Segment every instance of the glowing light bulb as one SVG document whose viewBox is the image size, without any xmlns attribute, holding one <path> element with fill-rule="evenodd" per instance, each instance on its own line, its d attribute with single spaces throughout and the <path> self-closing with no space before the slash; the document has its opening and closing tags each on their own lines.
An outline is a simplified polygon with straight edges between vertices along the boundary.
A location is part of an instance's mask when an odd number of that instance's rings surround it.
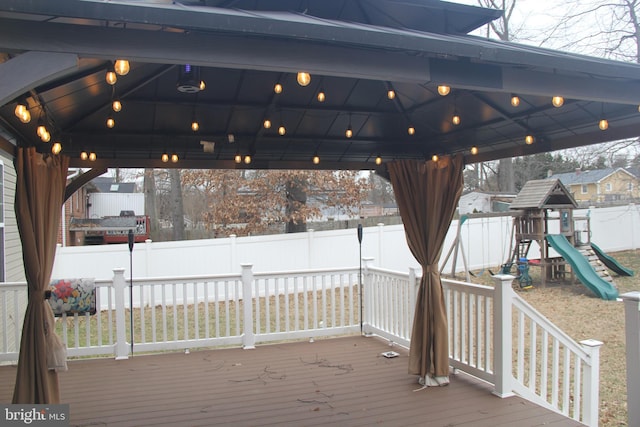
<svg viewBox="0 0 640 427">
<path fill-rule="evenodd" d="M 317 97 L 318 102 L 324 102 L 326 100 L 326 96 L 324 92 L 322 90 L 318 92 Z M 639 108 L 640 110 L 640 107 Z"/>
<path fill-rule="evenodd" d="M 316 154 L 313 158 L 313 163 L 315 164 L 319 164 L 320 162 L 320 157 L 317 155 Z"/>
<path fill-rule="evenodd" d="M 116 60 L 114 66 L 114 70 L 118 75 L 123 76 L 127 74 L 130 70 L 130 65 L 128 60 L 121 59 L 117 59 L 119 60 Z"/>
<path fill-rule="evenodd" d="M 246 155 L 244 158 L 244 163 L 246 164 L 250 164 L 252 160 L 251 156 L 250 155 Z"/>
<path fill-rule="evenodd" d="M 511 105 L 514 107 L 518 107 L 520 104 L 520 98 L 516 95 L 512 95 L 511 100 Z"/>
<path fill-rule="evenodd" d="M 86 161 L 88 158 L 88 153 L 86 151 L 82 151 L 80 154 L 80 159 L 84 161 Z"/>
<path fill-rule="evenodd" d="M 167 163 L 169 160 L 169 156 L 166 152 L 161 155 L 161 160 L 163 163 Z"/>
<path fill-rule="evenodd" d="M 263 127 L 266 129 L 267 129 L 271 128 L 272 124 L 270 120 L 269 119 L 265 119 L 263 123 Z"/>
<path fill-rule="evenodd" d="M 193 130 L 194 132 L 199 130 L 199 124 L 198 122 L 194 120 L 191 125 L 192 132 Z"/>
<path fill-rule="evenodd" d="M 204 80 L 201 80 L 200 83 L 199 87 L 200 91 L 201 91 L 205 90 L 206 86 L 206 84 Z"/>
<path fill-rule="evenodd" d="M 554 96 L 552 99 L 552 103 L 554 107 L 561 107 L 564 103 L 564 98 L 561 96 Z"/>
<path fill-rule="evenodd" d="M 236 154 L 234 158 L 234 160 L 236 164 L 240 164 L 242 161 L 242 156 L 240 154 Z"/>
<path fill-rule="evenodd" d="M 51 150 L 54 155 L 55 155 L 59 154 L 62 150 L 62 146 L 60 142 L 55 142 L 52 146 Z"/>
<path fill-rule="evenodd" d="M 97 156 L 95 152 L 91 152 L 88 157 L 89 161 L 96 161 L 97 157 Z"/>
<path fill-rule="evenodd" d="M 438 155 L 434 154 L 432 157 L 432 161 L 435 162 L 437 162 L 439 159 Z"/>
<path fill-rule="evenodd" d="M 442 96 L 445 96 L 449 94 L 451 89 L 449 86 L 445 85 L 439 85 L 437 89 L 438 93 Z"/>
<path fill-rule="evenodd" d="M 118 100 L 117 99 L 112 102 L 112 108 L 114 112 L 120 112 L 122 108 L 122 103 Z"/>
<path fill-rule="evenodd" d="M 43 134 L 41 136 L 41 140 L 46 143 L 50 141 L 51 137 L 51 136 L 49 132 L 45 130 Z"/>
<path fill-rule="evenodd" d="M 111 117 L 109 117 L 106 122 L 107 127 L 109 128 L 113 128 L 115 125 L 115 120 Z"/>
<path fill-rule="evenodd" d="M 284 126 L 280 126 L 278 129 L 278 131 L 279 135 L 284 136 L 286 133 L 286 128 Z"/>
<path fill-rule="evenodd" d="M 415 133 L 415 128 L 413 126 L 409 126 L 408 129 L 408 134 L 410 135 L 414 135 Z"/>
<path fill-rule="evenodd" d="M 277 95 L 278 94 L 282 93 L 283 89 L 283 86 L 281 84 L 277 83 L 274 87 L 274 91 Z"/>
<path fill-rule="evenodd" d="M 20 117 L 19 118 L 22 123 L 29 123 L 31 120 L 31 115 L 29 110 L 25 108 Z"/>
<path fill-rule="evenodd" d="M 396 95 L 395 91 L 391 89 L 392 90 L 388 90 L 387 95 L 388 99 L 392 100 L 393 99 L 394 99 Z"/>
<path fill-rule="evenodd" d="M 608 129 L 609 125 L 608 120 L 604 119 L 601 119 L 599 122 L 599 129 L 603 131 Z"/>
<path fill-rule="evenodd" d="M 452 118 L 452 123 L 455 125 L 459 125 L 461 121 L 461 119 L 459 115 L 458 114 L 454 114 L 454 116 Z"/>
<path fill-rule="evenodd" d="M 179 160 L 179 156 L 175 153 L 174 152 L 171 156 L 171 162 L 173 163 L 177 163 Z"/>
<path fill-rule="evenodd" d="M 531 135 L 526 135 L 525 139 L 525 143 L 528 145 L 530 145 L 534 143 L 535 138 Z"/>
<path fill-rule="evenodd" d="M 478 147 L 476 146 L 472 146 L 470 150 L 471 154 L 474 155 L 478 154 Z"/>
<path fill-rule="evenodd" d="M 375 160 L 376 165 L 380 165 L 382 163 L 382 159 L 381 156 L 378 155 Z"/>
<path fill-rule="evenodd" d="M 110 85 L 114 85 L 117 81 L 117 76 L 115 72 L 111 70 L 108 70 L 105 77 L 106 82 Z"/>
<path fill-rule="evenodd" d="M 348 128 L 345 133 L 346 137 L 348 138 L 352 138 L 353 134 L 353 132 L 351 128 Z"/>
<path fill-rule="evenodd" d="M 299 85 L 304 87 L 310 84 L 311 80 L 311 75 L 307 72 L 298 72 L 297 77 L 297 81 Z"/>
</svg>

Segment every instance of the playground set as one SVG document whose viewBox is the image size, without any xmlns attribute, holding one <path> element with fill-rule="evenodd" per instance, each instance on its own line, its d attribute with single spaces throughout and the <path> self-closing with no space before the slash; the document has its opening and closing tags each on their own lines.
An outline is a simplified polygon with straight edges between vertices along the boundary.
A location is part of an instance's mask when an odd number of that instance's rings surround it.
<svg viewBox="0 0 640 427">
<path fill-rule="evenodd" d="M 479 218 L 509 215 L 513 217 L 509 252 L 509 258 L 501 265 L 500 274 L 512 274 L 515 266 L 519 286 L 524 289 L 532 288 L 533 282 L 528 269 L 540 268 L 541 287 L 552 281 L 574 281 L 576 277 L 597 296 L 606 300 L 614 300 L 619 296 L 608 269 L 622 276 L 632 276 L 634 272 L 621 265 L 590 241 L 590 217 L 573 218 L 573 210 L 577 208 L 577 203 L 563 184 L 558 180 L 543 179 L 528 181 L 510 205 L 510 212 L 469 214 L 460 218 L 456 237 L 442 265 L 446 263 L 453 252 L 452 274 L 454 276 L 458 250 L 460 248 L 468 282 L 470 278 L 461 238 L 461 226 L 469 218 Z M 534 241 L 539 249 L 539 258 L 529 259 L 531 248 Z M 580 230 L 576 229 L 576 223 L 581 225 Z M 558 215 L 550 215 L 557 211 Z"/>
</svg>

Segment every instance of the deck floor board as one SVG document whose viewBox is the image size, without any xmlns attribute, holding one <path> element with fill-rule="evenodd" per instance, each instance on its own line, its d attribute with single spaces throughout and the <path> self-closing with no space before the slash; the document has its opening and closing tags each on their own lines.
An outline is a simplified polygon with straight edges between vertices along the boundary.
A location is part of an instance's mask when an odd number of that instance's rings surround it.
<svg viewBox="0 0 640 427">
<path fill-rule="evenodd" d="M 373 426 L 514 426 L 523 427 L 543 425 L 576 426 L 582 425 L 518 397 L 501 399 L 491 394 L 491 386 L 465 374 L 452 375 L 450 386 L 420 389 L 416 377 L 407 373 L 408 356 L 404 348 L 393 347 L 401 356 L 389 360 L 381 355 L 390 348 L 382 339 L 355 336 L 303 342 L 269 344 L 248 351 L 236 348 L 144 355 L 135 355 L 127 360 L 89 359 L 69 361 L 69 371 L 59 374 L 61 397 L 71 408 L 71 426 L 296 426 Z M 10 402 L 16 373 L 15 366 L 0 367 L 0 402 Z"/>
</svg>

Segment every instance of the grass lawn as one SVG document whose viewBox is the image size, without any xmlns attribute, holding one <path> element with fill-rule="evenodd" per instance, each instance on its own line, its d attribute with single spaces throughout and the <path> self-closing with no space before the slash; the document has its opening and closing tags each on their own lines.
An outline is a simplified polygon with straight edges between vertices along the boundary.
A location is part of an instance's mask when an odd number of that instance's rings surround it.
<svg viewBox="0 0 640 427">
<path fill-rule="evenodd" d="M 604 427 L 627 426 L 626 375 L 625 336 L 624 323 L 624 307 L 621 301 L 606 301 L 597 297 L 587 288 L 578 282 L 574 283 L 559 283 L 547 284 L 545 288 L 540 287 L 539 270 L 533 267 L 530 270 L 534 287 L 528 290 L 520 290 L 519 286 L 514 285 L 514 289 L 527 301 L 575 340 L 594 339 L 604 342 L 600 354 L 600 425 Z M 640 291 L 640 250 L 609 253 L 624 266 L 632 269 L 636 274 L 632 277 L 622 277 L 612 274 L 614 282 L 620 294 L 632 291 Z M 473 281 L 493 285 L 489 272 L 476 277 Z M 493 267 L 492 271 L 497 272 L 500 267 Z"/>
</svg>

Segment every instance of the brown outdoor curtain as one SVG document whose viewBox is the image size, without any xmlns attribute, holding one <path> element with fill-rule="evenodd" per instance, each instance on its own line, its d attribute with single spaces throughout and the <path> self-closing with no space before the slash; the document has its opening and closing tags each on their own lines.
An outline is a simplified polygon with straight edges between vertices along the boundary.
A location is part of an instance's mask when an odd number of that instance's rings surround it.
<svg viewBox="0 0 640 427">
<path fill-rule="evenodd" d="M 403 223 L 409 248 L 422 267 L 423 273 L 417 297 L 411 340 L 409 364 L 409 373 L 421 376 L 443 377 L 449 375 L 448 362 L 448 333 L 446 311 L 438 264 L 445 238 L 456 209 L 462 189 L 464 163 L 461 154 L 453 157 L 443 157 L 436 162 L 432 161 L 400 160 L 388 163 L 388 170 Z"/>
<path fill-rule="evenodd" d="M 53 370 L 49 370 L 47 362 L 48 348 L 45 333 L 53 333 L 53 314 L 51 308 L 45 299 L 45 291 L 48 287 L 54 260 L 58 232 L 63 202 L 69 161 L 68 157 L 44 155 L 36 152 L 35 147 L 18 148 L 15 162 L 17 177 L 15 204 L 16 216 L 22 244 L 24 268 L 28 286 L 28 302 L 23 325 L 13 403 L 26 403 L 37 404 L 56 403 L 60 402 L 57 373 Z"/>
</svg>

